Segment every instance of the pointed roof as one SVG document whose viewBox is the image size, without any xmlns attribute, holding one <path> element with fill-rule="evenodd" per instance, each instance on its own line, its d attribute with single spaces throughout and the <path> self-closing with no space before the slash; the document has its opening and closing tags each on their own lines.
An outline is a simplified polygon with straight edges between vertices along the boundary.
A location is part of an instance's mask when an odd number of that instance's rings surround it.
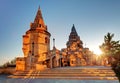
<svg viewBox="0 0 120 83">
<path fill-rule="evenodd" d="M 42 14 L 40 8 L 40 6 L 39 6 L 36 16 L 34 20 L 35 23 L 38 23 L 41 18 L 43 20 Z"/>
<path fill-rule="evenodd" d="M 74 23 L 73 25 L 70 33 L 68 42 L 66 43 L 67 47 L 70 47 L 74 41 L 75 42 L 77 43 L 78 47 L 82 47 L 82 43 L 83 44 L 81 40 L 80 41 L 80 37 L 79 37 L 75 28 Z"/>
<path fill-rule="evenodd" d="M 77 36 L 78 36 L 78 35 L 75 28 L 74 23 L 71 30 L 71 34 L 73 34 Z"/>
<path fill-rule="evenodd" d="M 74 24 L 73 25 L 71 31 L 73 32 L 77 32 L 76 31 Z"/>
</svg>

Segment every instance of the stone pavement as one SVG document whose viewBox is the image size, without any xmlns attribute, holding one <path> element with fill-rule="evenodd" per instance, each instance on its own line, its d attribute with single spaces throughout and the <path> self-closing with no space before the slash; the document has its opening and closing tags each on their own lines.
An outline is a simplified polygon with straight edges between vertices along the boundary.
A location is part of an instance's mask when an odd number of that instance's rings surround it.
<svg viewBox="0 0 120 83">
<path fill-rule="evenodd" d="M 117 80 L 64 80 L 58 79 L 60 80 L 56 79 L 34 79 L 30 78 L 32 79 L 26 78 L 28 79 L 11 79 L 3 80 L 1 81 L 0 79 L 0 83 L 119 83 L 119 81 Z"/>
</svg>

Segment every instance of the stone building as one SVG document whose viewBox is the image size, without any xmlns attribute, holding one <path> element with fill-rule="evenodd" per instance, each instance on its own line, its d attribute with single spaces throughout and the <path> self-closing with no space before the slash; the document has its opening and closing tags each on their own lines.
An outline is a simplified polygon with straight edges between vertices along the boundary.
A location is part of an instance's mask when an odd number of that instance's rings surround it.
<svg viewBox="0 0 120 83">
<path fill-rule="evenodd" d="M 47 68 L 61 67 L 70 66 L 79 66 L 94 65 L 95 59 L 94 59 L 95 57 L 91 51 L 90 52 L 88 48 L 84 48 L 83 45 L 83 43 L 78 34 L 75 28 L 74 23 L 73 25 L 70 33 L 69 38 L 66 44 L 66 48 L 61 49 L 63 50 L 58 50 L 54 45 L 52 50 L 50 50 L 50 38 L 51 34 L 48 32 L 47 27 L 44 22 L 40 8 L 39 8 L 37 12 L 36 16 L 33 23 L 30 24 L 30 29 L 26 31 L 25 35 L 23 35 L 23 48 L 22 48 L 24 55 L 24 57 L 17 57 L 16 64 L 16 70 L 20 71 L 23 70 L 43 70 Z M 52 40 L 55 41 L 55 39 Z"/>
<path fill-rule="evenodd" d="M 28 31 L 27 30 L 25 35 L 23 35 L 23 48 L 22 48 L 24 55 L 24 57 L 18 57 L 16 63 L 16 70 L 27 70 L 34 69 L 32 70 L 37 69 L 35 70 L 43 69 L 47 67 L 45 63 L 45 62 L 48 58 L 48 55 L 50 51 L 50 38 L 51 34 L 47 31 L 47 27 L 44 22 L 40 8 L 39 8 L 37 12 L 36 16 L 33 23 L 30 24 L 30 28 Z"/>
<path fill-rule="evenodd" d="M 88 65 L 89 58 L 88 55 L 87 57 L 88 53 L 85 49 L 84 47 L 83 49 L 83 43 L 81 39 L 80 41 L 80 38 L 77 33 L 75 28 L 74 24 L 73 24 L 69 37 L 68 42 L 66 44 L 67 48 L 65 48 L 61 50 L 62 54 L 62 62 L 63 66 L 83 66 Z M 85 54 L 86 51 L 86 56 Z"/>
</svg>

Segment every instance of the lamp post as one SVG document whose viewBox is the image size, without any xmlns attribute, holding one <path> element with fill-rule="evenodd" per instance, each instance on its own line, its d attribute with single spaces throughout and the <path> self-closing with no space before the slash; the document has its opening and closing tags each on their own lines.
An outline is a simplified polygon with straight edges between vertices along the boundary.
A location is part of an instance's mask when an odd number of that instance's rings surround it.
<svg viewBox="0 0 120 83">
<path fill-rule="evenodd" d="M 62 56 L 61 58 L 62 53 L 60 51 L 59 59 L 60 57 L 60 68 L 61 66 L 61 60 Z"/>
<path fill-rule="evenodd" d="M 55 46 L 55 39 L 53 37 L 53 49 Z"/>
<path fill-rule="evenodd" d="M 52 58 L 53 52 L 51 53 L 50 62 L 51 60 L 50 68 L 52 68 Z"/>
</svg>

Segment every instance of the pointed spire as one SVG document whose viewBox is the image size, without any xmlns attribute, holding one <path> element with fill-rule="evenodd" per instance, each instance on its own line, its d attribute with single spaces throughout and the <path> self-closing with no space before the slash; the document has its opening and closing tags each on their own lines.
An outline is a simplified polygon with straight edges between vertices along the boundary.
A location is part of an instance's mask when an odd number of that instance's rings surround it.
<svg viewBox="0 0 120 83">
<path fill-rule="evenodd" d="M 43 20 L 42 14 L 40 9 L 40 5 L 39 7 L 34 21 L 36 23 L 38 23 L 41 18 Z"/>
<path fill-rule="evenodd" d="M 78 35 L 75 28 L 74 23 L 71 30 L 71 33 L 73 33 L 77 35 Z"/>
<path fill-rule="evenodd" d="M 40 9 L 40 4 L 38 9 L 39 11 Z"/>
<path fill-rule="evenodd" d="M 75 27 L 73 23 L 73 25 L 70 33 L 68 42 L 66 44 L 68 48 L 73 44 L 74 41 L 78 46 L 77 47 L 81 48 L 83 43 L 82 42 L 80 39 L 80 38 L 77 33 Z"/>
<path fill-rule="evenodd" d="M 76 32 L 76 30 L 74 24 L 73 25 L 71 31 L 72 32 Z"/>
</svg>

